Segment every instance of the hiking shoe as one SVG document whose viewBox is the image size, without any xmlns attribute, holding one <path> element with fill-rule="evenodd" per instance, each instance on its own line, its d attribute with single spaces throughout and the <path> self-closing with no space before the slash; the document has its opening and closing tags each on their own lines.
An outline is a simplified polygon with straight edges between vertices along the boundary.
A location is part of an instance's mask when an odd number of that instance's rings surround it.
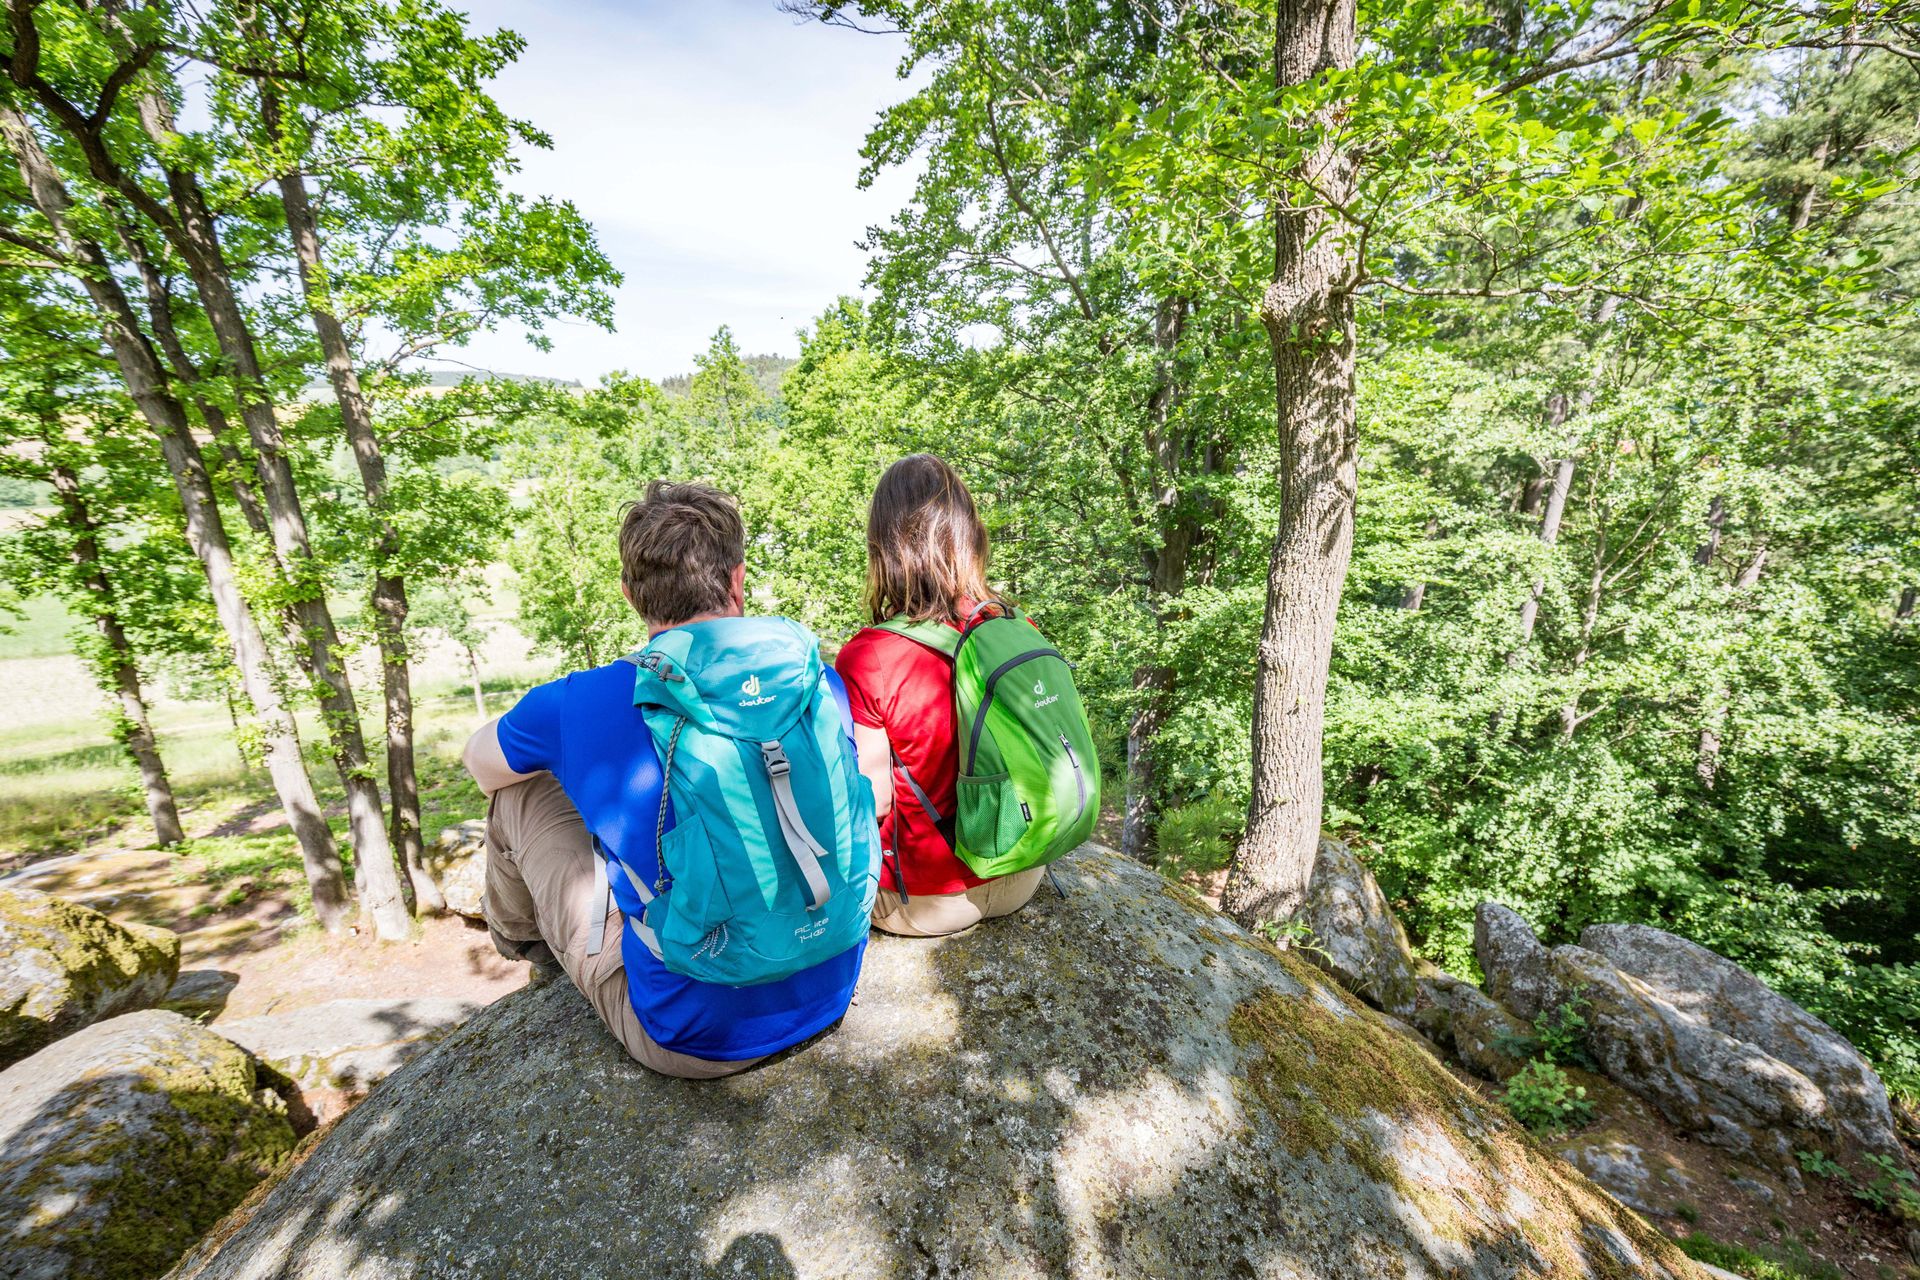
<svg viewBox="0 0 1920 1280">
<path fill-rule="evenodd" d="M 563 977 L 565 972 L 557 959 L 552 959 L 550 951 L 547 959 L 534 961 L 530 966 L 528 981 L 526 985 L 531 988 L 543 987 Z"/>
</svg>

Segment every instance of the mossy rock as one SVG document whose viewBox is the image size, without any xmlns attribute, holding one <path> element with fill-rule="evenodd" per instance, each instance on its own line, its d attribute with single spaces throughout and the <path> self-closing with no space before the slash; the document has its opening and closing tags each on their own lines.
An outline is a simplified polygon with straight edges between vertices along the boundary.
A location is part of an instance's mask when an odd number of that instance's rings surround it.
<svg viewBox="0 0 1920 1280">
<path fill-rule="evenodd" d="M 260 1087 L 254 1061 L 238 1047 L 176 1013 L 150 1009 L 96 1023 L 0 1073 L 0 1218 L 8 1232 L 0 1273 L 10 1277 L 140 1280 L 159 1274 L 291 1152 L 296 1140 L 281 1098 Z"/>
<path fill-rule="evenodd" d="M 172 931 L 143 925 L 118 923 L 90 908 L 36 891 L 0 888 L 0 1068 L 10 1064 L 100 1019 L 154 1005 L 164 999 L 179 969 L 180 940 Z"/>
<path fill-rule="evenodd" d="M 1113 852 L 1087 847 L 1056 866 L 1065 897 L 1046 887 L 1022 912 L 941 941 L 873 938 L 855 1005 L 839 1029 L 739 1077 L 708 1083 L 662 1079 L 631 1063 L 568 983 L 517 992 L 498 1001 L 382 1084 L 274 1188 L 229 1219 L 175 1271 L 180 1278 L 603 1275 L 682 1277 L 1253 1277 L 1350 1279 L 1700 1276 L 1664 1238 L 1482 1101 L 1406 1034 L 1297 957 L 1277 951 Z"/>
</svg>

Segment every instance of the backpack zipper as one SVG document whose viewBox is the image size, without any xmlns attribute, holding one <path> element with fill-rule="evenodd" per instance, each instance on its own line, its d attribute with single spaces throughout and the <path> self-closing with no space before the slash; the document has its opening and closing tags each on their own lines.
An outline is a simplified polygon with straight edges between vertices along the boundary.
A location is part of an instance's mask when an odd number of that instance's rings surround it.
<svg viewBox="0 0 1920 1280">
<path fill-rule="evenodd" d="M 970 775 L 975 772 L 978 743 L 997 683 L 1006 672 L 1019 665 L 1039 657 L 1051 656 L 1059 659 L 1064 663 L 1065 659 L 1057 650 L 1050 647 L 1043 647 L 1024 652 L 1003 662 L 990 673 L 984 685 L 982 700 L 977 710 L 970 733 L 966 772 Z"/>
<path fill-rule="evenodd" d="M 1073 770 L 1079 797 L 1079 802 L 1074 821 L 1078 822 L 1084 814 L 1088 798 L 1086 780 L 1080 764 L 1066 735 L 1061 734 L 1058 739 L 1065 750 Z"/>
</svg>

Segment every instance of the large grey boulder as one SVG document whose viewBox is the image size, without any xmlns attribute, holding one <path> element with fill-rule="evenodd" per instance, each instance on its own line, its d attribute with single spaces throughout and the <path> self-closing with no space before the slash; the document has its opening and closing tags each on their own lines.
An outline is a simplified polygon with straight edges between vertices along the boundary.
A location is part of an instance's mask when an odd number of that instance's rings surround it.
<svg viewBox="0 0 1920 1280">
<path fill-rule="evenodd" d="M 679 1277 L 1284 1277 L 1295 1280 L 1701 1275 L 1672 1245 L 1465 1087 L 1420 1046 L 1294 955 L 1280 953 L 1117 853 L 1088 847 L 1056 866 L 1066 897 L 1043 892 L 1020 913 L 942 940 L 873 939 L 856 1004 L 838 1030 L 741 1076 L 705 1084 L 655 1077 L 629 1061 L 568 983 L 523 990 L 499 1000 L 397 1073 L 335 1127 L 298 1169 L 223 1225 L 174 1274 L 221 1278 L 557 1275 Z"/>
<path fill-rule="evenodd" d="M 1487 993 L 1522 1020 L 1530 1021 L 1540 1015 L 1546 1005 L 1551 980 L 1549 952 L 1525 920 L 1510 909 L 1498 903 L 1483 902 L 1476 908 L 1474 938 L 1475 956 L 1483 972 Z"/>
<path fill-rule="evenodd" d="M 1787 998 L 1779 995 L 1742 967 L 1697 944 L 1647 925 L 1591 925 L 1581 933 L 1581 946 L 1606 958 L 1616 969 L 1635 978 L 1681 1014 L 1734 1039 L 1750 1044 L 1809 1079 L 1824 1097 L 1833 1121 L 1850 1142 L 1868 1151 L 1895 1153 L 1899 1148 L 1887 1092 L 1876 1072 L 1843 1036 Z"/>
<path fill-rule="evenodd" d="M 450 997 L 423 998 L 345 999 L 218 1024 L 218 1032 L 293 1079 L 304 1089 L 331 1089 L 353 1094 L 364 1093 L 482 1008 L 478 1002 Z"/>
<path fill-rule="evenodd" d="M 475 919 L 482 919 L 486 869 L 485 821 L 469 820 L 443 828 L 434 844 L 423 851 L 424 864 L 445 896 L 448 912 Z"/>
<path fill-rule="evenodd" d="M 1419 1003 L 1418 970 L 1406 936 L 1370 871 L 1342 842 L 1324 838 L 1320 843 L 1301 919 L 1312 929 L 1316 950 L 1306 954 L 1350 990 L 1377 1007 L 1402 1018 L 1412 1018 Z"/>
<path fill-rule="evenodd" d="M 1831 1112 L 1819 1088 L 1802 1073 L 1750 1043 L 1721 1032 L 1693 1014 L 1682 1011 L 1640 980 L 1622 972 L 1597 952 L 1569 944 L 1550 953 L 1554 1001 L 1581 996 L 1587 1001 L 1588 1047 L 1606 1076 L 1653 1105 L 1673 1124 L 1709 1142 L 1762 1161 L 1796 1184 L 1799 1177 L 1793 1153 L 1799 1147 L 1830 1145 L 1837 1135 Z"/>
<path fill-rule="evenodd" d="M 282 1100 L 259 1086 L 254 1062 L 238 1047 L 176 1013 L 150 1009 L 97 1022 L 0 1073 L 0 1276 L 50 1280 L 65 1277 L 149 1277 L 159 1273 L 286 1156 L 296 1142 Z"/>
<path fill-rule="evenodd" d="M 117 923 L 99 912 L 34 890 L 0 889 L 0 1067 L 6 1066 L 99 1019 L 156 1004 L 164 998 L 179 968 L 179 937 L 166 929 Z"/>
</svg>

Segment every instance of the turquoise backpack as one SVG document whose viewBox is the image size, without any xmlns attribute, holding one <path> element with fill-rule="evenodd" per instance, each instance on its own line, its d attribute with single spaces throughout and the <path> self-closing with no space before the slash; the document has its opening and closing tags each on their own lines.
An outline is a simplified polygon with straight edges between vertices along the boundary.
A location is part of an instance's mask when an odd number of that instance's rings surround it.
<svg viewBox="0 0 1920 1280">
<path fill-rule="evenodd" d="M 861 772 L 813 634 L 789 618 L 720 618 L 665 630 L 630 659 L 638 669 L 634 698 L 653 738 L 667 780 L 657 824 L 660 876 L 651 886 L 622 866 L 645 908 L 629 926 L 669 971 L 701 981 L 739 987 L 777 981 L 834 957 L 865 940 L 878 880 L 880 846 L 871 786 Z M 666 827 L 669 797 L 676 822 Z"/>
</svg>

